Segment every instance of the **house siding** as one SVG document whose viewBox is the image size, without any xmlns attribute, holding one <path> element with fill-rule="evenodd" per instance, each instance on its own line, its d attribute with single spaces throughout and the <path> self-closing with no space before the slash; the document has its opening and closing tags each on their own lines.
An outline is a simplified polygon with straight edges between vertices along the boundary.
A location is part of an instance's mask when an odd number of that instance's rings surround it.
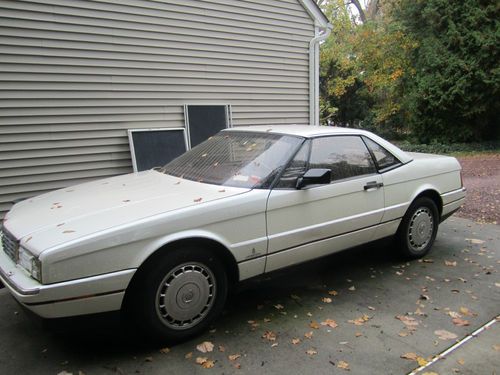
<svg viewBox="0 0 500 375">
<path fill-rule="evenodd" d="M 233 125 L 262 124 L 309 123 L 309 42 L 314 35 L 314 22 L 298 0 L 207 0 L 165 1 L 117 0 L 98 1 L 74 0 L 15 1 L 1 0 L 0 9 L 0 217 L 11 207 L 11 201 L 82 182 L 132 171 L 127 129 L 136 128 L 184 127 L 183 104 L 231 104 Z"/>
</svg>

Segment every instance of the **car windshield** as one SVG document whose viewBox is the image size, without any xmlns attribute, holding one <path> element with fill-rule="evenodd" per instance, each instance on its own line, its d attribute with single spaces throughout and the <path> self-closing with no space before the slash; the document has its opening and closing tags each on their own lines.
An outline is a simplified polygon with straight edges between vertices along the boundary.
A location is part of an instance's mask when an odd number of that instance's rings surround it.
<svg viewBox="0 0 500 375">
<path fill-rule="evenodd" d="M 301 137 L 266 133 L 257 133 L 237 131 L 222 131 L 164 166 L 162 170 L 166 174 L 194 181 L 217 185 L 250 188 L 267 188 L 282 169 L 303 141 Z"/>
</svg>

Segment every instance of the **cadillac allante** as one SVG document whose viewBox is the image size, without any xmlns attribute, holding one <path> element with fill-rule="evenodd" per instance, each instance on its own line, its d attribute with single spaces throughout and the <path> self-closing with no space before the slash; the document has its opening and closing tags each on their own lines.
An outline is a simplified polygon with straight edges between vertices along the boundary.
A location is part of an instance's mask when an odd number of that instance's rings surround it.
<svg viewBox="0 0 500 375">
<path fill-rule="evenodd" d="M 181 340 L 202 332 L 222 310 L 229 288 L 242 280 L 379 239 L 392 236 L 401 255 L 412 259 L 424 256 L 431 249 L 440 223 L 460 207 L 465 197 L 459 163 L 452 157 L 404 152 L 392 144 L 367 131 L 330 127 L 303 126 L 236 127 L 222 131 L 166 165 L 151 170 L 94 181 L 37 196 L 15 204 L 4 219 L 0 255 L 0 278 L 16 299 L 27 308 L 44 318 L 53 318 L 120 310 L 149 334 L 167 340 Z"/>
</svg>

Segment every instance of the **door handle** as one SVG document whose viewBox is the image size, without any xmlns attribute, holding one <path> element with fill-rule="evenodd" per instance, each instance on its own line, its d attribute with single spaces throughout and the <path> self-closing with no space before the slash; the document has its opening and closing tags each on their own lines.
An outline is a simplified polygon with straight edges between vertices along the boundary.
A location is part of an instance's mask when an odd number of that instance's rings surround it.
<svg viewBox="0 0 500 375">
<path fill-rule="evenodd" d="M 378 188 L 383 187 L 383 183 L 379 183 L 375 181 L 370 181 L 372 182 L 367 182 L 365 186 L 364 185 L 364 190 L 366 191 L 378 189 Z"/>
</svg>

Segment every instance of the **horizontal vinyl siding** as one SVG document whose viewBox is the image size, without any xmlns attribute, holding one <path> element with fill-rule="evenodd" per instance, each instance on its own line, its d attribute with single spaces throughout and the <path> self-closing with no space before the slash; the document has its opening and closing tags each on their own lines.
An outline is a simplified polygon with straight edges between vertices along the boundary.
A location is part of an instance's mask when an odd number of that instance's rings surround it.
<svg viewBox="0 0 500 375">
<path fill-rule="evenodd" d="M 307 123 L 309 116 L 308 44 L 314 33 L 313 22 L 298 0 L 178 0 L 174 1 L 118 0 L 89 1 L 85 0 L 45 0 L 21 1 L 1 0 L 0 9 L 0 218 L 10 207 L 12 201 L 90 180 L 132 171 L 127 129 L 139 128 L 184 127 L 183 104 L 231 104 L 233 125 Z"/>
</svg>

